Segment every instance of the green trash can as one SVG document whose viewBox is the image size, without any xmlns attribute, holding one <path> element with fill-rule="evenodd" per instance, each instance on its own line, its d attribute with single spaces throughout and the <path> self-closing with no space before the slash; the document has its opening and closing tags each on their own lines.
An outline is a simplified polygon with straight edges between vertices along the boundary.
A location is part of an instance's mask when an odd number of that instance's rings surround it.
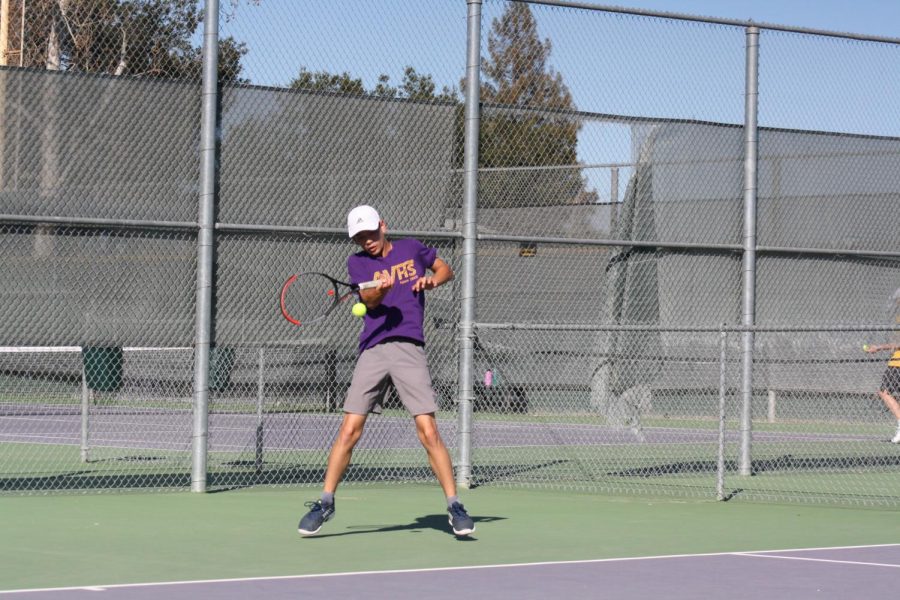
<svg viewBox="0 0 900 600">
<path fill-rule="evenodd" d="M 122 384 L 123 368 L 123 352 L 121 347 L 103 347 L 91 346 L 82 348 L 82 356 L 86 382 L 88 387 L 95 391 L 114 391 L 120 388 Z"/>
<path fill-rule="evenodd" d="M 212 391 L 221 391 L 227 388 L 231 382 L 231 374 L 233 366 L 235 362 L 235 349 L 230 347 L 213 347 L 210 349 L 209 362 L 209 389 Z"/>
</svg>

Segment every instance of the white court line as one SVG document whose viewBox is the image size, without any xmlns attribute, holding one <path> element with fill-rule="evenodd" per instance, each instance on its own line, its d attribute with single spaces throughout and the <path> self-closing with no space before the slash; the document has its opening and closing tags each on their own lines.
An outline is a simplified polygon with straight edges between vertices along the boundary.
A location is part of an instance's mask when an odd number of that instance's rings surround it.
<svg viewBox="0 0 900 600">
<path fill-rule="evenodd" d="M 11 590 L 0 590 L 0 595 L 19 593 L 85 590 L 106 590 L 110 589 L 201 584 L 291 580 L 368 575 L 425 573 L 470 570 L 479 570 L 563 565 L 610 563 L 636 561 L 725 556 L 766 556 L 762 554 L 755 554 L 749 552 L 721 552 L 629 557 L 559 561 L 544 561 L 538 562 L 427 568 L 345 572 L 314 574 L 274 576 L 158 582 L 149 582 L 126 584 L 106 584 L 49 588 L 31 588 Z M 900 546 L 900 543 L 867 545 L 803 548 L 757 551 L 758 552 L 792 552 L 826 550 L 838 550 Z"/>
<path fill-rule="evenodd" d="M 900 564 L 880 563 L 865 562 L 861 561 L 842 560 L 818 558 L 791 556 L 785 556 L 757 553 L 750 553 L 732 553 L 737 556 L 744 556 L 748 557 L 803 561 L 831 563 L 854 565 L 871 566 L 895 568 L 900 568 Z"/>
</svg>

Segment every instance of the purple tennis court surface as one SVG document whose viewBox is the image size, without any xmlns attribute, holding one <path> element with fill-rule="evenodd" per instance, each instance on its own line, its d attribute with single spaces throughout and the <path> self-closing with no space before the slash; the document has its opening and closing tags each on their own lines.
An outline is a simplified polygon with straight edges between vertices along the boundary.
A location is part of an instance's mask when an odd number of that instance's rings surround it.
<svg viewBox="0 0 900 600">
<path fill-rule="evenodd" d="M 727 598 L 731 600 L 759 600 L 777 598 L 831 600 L 896 597 L 900 576 L 900 544 L 871 546 L 725 553 L 465 567 L 205 581 L 156 583 L 7 591 L 0 594 L 27 599 L 47 598 L 148 600 L 163 597 L 169 600 L 266 598 L 270 600 L 314 598 L 420 599 L 497 598 L 537 599 L 554 598 L 590 598 L 692 600 L 700 598 Z"/>
<path fill-rule="evenodd" d="M 632 431 L 597 425 L 542 422 L 509 422 L 484 420 L 480 422 L 475 433 L 477 447 L 580 446 L 632 444 L 637 441 L 650 444 L 716 444 L 718 434 L 717 430 L 662 427 L 645 428 L 639 440 Z M 94 447 L 141 448 L 164 450 L 189 450 L 192 438 L 190 413 L 127 413 L 100 410 L 91 415 L 90 444 Z M 269 450 L 311 450 L 328 448 L 340 425 L 341 415 L 275 414 L 265 416 L 263 444 Z M 82 427 L 81 415 L 72 412 L 29 414 L 24 408 L 21 413 L 13 411 L 0 416 L 0 442 L 77 445 L 81 443 Z M 240 451 L 255 442 L 257 419 L 255 415 L 237 414 L 214 414 L 209 417 L 210 451 Z M 411 419 L 404 417 L 380 416 L 372 418 L 358 448 L 420 448 Z M 754 431 L 754 440 L 758 442 L 860 442 L 878 440 L 878 436 L 830 433 L 772 432 Z M 446 439 L 455 439 L 456 419 L 439 418 L 440 427 Z M 727 431 L 727 442 L 737 441 L 738 431 Z"/>
</svg>

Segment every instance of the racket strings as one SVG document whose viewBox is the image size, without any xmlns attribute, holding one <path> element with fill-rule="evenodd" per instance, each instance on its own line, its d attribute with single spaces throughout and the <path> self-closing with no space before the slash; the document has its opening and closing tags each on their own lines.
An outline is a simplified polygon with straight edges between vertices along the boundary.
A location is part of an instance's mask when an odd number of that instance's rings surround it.
<svg viewBox="0 0 900 600">
<path fill-rule="evenodd" d="M 325 315 L 334 304 L 336 299 L 337 293 L 331 281 L 323 277 L 314 275 L 301 275 L 294 280 L 285 290 L 283 297 L 283 309 L 291 317 L 302 324 L 319 318 Z"/>
</svg>

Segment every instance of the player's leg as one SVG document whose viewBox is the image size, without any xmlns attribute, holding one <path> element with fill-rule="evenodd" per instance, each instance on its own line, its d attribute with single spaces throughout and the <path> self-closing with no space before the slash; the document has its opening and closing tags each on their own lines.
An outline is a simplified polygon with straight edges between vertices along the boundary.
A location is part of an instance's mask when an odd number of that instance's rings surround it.
<svg viewBox="0 0 900 600">
<path fill-rule="evenodd" d="M 890 411 L 897 421 L 897 428 L 894 435 L 891 439 L 891 443 L 900 444 L 900 404 L 894 396 L 885 390 L 880 390 L 879 395 L 887 408 Z"/>
<path fill-rule="evenodd" d="M 372 412 L 378 413 L 382 412 L 382 404 L 389 384 L 388 375 L 389 364 L 383 359 L 380 345 L 363 352 L 357 361 L 348 391 L 343 405 L 344 416 L 336 439 L 329 455 L 323 490 L 325 494 L 334 494 L 352 457 L 352 453 L 362 434 L 368 414 Z"/>
<path fill-rule="evenodd" d="M 891 441 L 896 444 L 900 444 L 900 404 L 897 399 L 900 394 L 900 367 L 893 367 L 889 366 L 886 370 L 883 377 L 881 389 L 878 394 L 887 408 L 897 421 L 897 429 Z"/>
<path fill-rule="evenodd" d="M 423 346 L 405 342 L 391 342 L 383 345 L 388 354 L 383 358 L 391 364 L 389 373 L 402 403 L 414 418 L 418 437 L 426 451 L 432 468 L 445 493 L 449 497 L 456 496 L 456 491 L 451 460 L 438 431 L 435 416 L 438 408 L 427 364 L 427 357 Z"/>
<path fill-rule="evenodd" d="M 336 439 L 332 446 L 328 459 L 323 490 L 326 493 L 334 494 L 350 462 L 353 451 L 363 432 L 367 415 L 345 413 Z"/>
<path fill-rule="evenodd" d="M 333 496 L 350 462 L 353 450 L 361 436 L 365 425 L 366 415 L 345 413 L 339 432 L 330 452 L 327 465 L 324 485 L 320 500 L 306 503 L 308 511 L 301 520 L 298 526 L 298 531 L 301 535 L 308 536 L 315 535 L 327 521 L 332 519 L 336 511 L 336 504 Z"/>
<path fill-rule="evenodd" d="M 900 421 L 900 403 L 891 394 L 884 390 L 879 391 L 879 395 L 887 408 L 892 414 L 896 418 Z"/>
<path fill-rule="evenodd" d="M 302 534 L 307 536 L 316 534 L 324 523 L 331 519 L 336 512 L 334 494 L 350 462 L 353 451 L 363 432 L 367 417 L 370 412 L 381 412 L 381 407 L 388 383 L 386 366 L 379 359 L 375 349 L 369 349 L 362 353 L 358 359 L 344 405 L 344 416 L 336 439 L 329 454 L 322 494 L 319 501 L 305 503 L 309 510 L 301 520 L 297 530 Z"/>
<path fill-rule="evenodd" d="M 414 418 L 418 437 L 427 454 L 430 465 L 447 498 L 451 498 L 457 495 L 452 463 L 449 453 L 439 433 L 434 413 L 416 415 Z"/>
<path fill-rule="evenodd" d="M 434 413 L 415 415 L 416 430 L 420 441 L 425 449 L 432 469 L 442 488 L 447 499 L 449 523 L 455 535 L 471 535 L 475 530 L 474 522 L 458 499 L 451 458 L 447 449 L 439 433 Z"/>
<path fill-rule="evenodd" d="M 458 499 L 456 489 L 451 458 L 438 430 L 435 414 L 438 408 L 427 365 L 426 353 L 423 347 L 409 343 L 391 344 L 391 365 L 390 374 L 402 403 L 414 417 L 417 434 L 427 454 L 432 469 L 446 496 L 450 523 L 456 535 L 467 535 L 475 530 L 474 522 Z"/>
</svg>

